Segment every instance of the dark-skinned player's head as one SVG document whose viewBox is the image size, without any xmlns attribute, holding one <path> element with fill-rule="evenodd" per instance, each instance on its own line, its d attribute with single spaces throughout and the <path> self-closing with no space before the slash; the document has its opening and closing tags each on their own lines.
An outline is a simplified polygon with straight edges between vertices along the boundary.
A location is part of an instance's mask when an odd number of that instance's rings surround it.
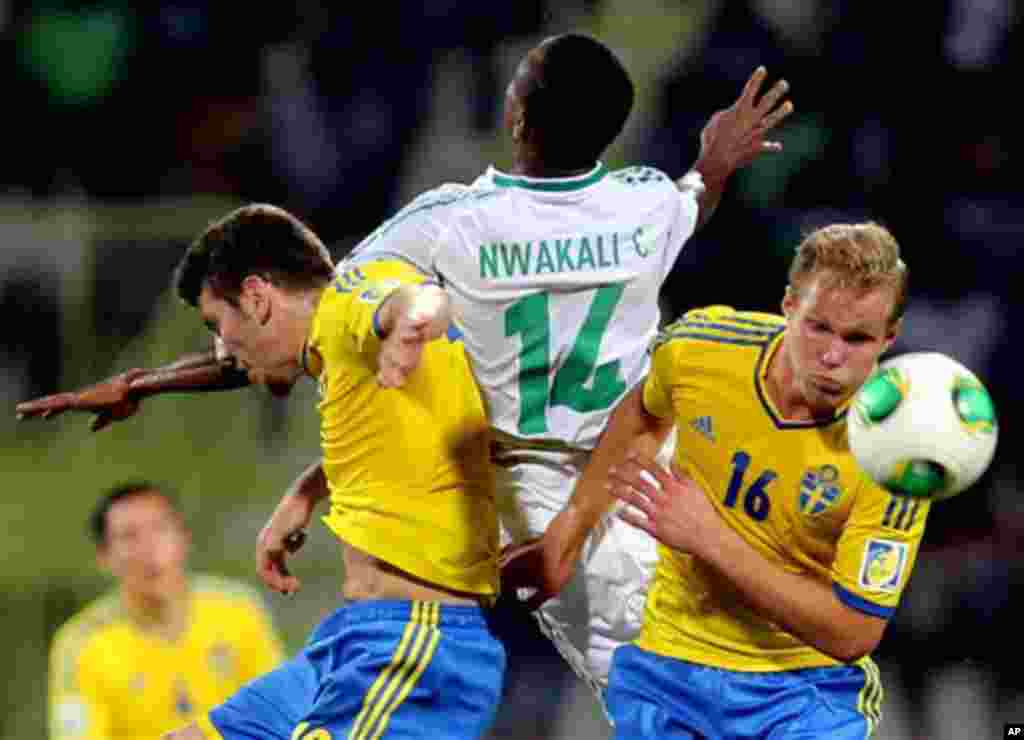
<svg viewBox="0 0 1024 740">
<path fill-rule="evenodd" d="M 565 34 L 547 39 L 529 52 L 520 64 L 506 94 L 505 124 L 518 148 L 524 150 L 549 170 L 572 171 L 592 167 L 622 130 L 631 110 L 635 95 L 634 86 L 623 65 L 609 48 L 594 38 L 579 34 Z"/>
</svg>

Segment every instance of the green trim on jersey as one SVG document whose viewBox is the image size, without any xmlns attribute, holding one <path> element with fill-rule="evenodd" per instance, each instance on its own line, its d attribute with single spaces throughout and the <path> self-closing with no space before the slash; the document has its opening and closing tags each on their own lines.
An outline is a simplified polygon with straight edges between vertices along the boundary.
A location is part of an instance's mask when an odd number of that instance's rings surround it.
<svg viewBox="0 0 1024 740">
<path fill-rule="evenodd" d="M 667 182 L 671 179 L 664 173 L 656 168 L 645 166 L 631 166 L 612 172 L 611 177 L 621 183 L 634 186 L 655 183 Z"/>
<path fill-rule="evenodd" d="M 508 175 L 494 170 L 493 175 L 493 183 L 499 187 L 518 187 L 531 190 L 550 192 L 565 192 L 583 189 L 603 179 L 607 174 L 607 170 L 603 164 L 599 162 L 592 170 L 583 175 L 566 178 L 536 178 Z"/>
</svg>

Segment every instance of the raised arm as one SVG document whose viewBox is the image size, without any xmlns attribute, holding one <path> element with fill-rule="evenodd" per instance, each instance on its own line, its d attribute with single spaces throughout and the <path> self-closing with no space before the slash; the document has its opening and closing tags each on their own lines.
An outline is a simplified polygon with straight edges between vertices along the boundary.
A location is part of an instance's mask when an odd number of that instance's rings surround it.
<svg viewBox="0 0 1024 740">
<path fill-rule="evenodd" d="M 204 352 L 186 354 L 167 365 L 152 369 L 134 368 L 75 391 L 64 392 L 20 403 L 15 407 L 18 419 L 37 418 L 52 418 L 66 411 L 75 411 L 95 414 L 90 429 L 97 431 L 116 421 L 127 419 L 135 414 L 144 398 L 162 393 L 179 392 L 198 392 L 235 389 L 249 384 L 249 378 L 228 360 L 219 359 L 215 349 Z"/>
<path fill-rule="evenodd" d="M 782 151 L 781 142 L 765 140 L 766 134 L 793 111 L 793 104 L 787 100 L 778 105 L 789 89 L 787 80 L 779 80 L 758 100 L 759 93 L 767 74 L 765 67 L 758 67 L 746 83 L 740 96 L 730 107 L 714 113 L 702 131 L 700 154 L 691 171 L 699 174 L 704 186 L 697 196 L 699 211 L 697 229 L 707 222 L 720 201 L 729 178 L 735 171 L 749 165 L 763 153 Z M 694 188 L 696 183 L 690 172 L 676 183 L 682 189 Z"/>
</svg>

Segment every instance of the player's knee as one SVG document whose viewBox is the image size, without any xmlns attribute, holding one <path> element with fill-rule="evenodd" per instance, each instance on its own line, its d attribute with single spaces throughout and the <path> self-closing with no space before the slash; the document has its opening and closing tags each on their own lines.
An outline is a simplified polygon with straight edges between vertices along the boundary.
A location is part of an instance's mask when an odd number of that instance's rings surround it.
<svg viewBox="0 0 1024 740">
<path fill-rule="evenodd" d="M 162 736 L 161 740 L 206 740 L 205 736 L 197 724 L 192 723 L 187 726 L 178 730 L 167 733 Z"/>
</svg>

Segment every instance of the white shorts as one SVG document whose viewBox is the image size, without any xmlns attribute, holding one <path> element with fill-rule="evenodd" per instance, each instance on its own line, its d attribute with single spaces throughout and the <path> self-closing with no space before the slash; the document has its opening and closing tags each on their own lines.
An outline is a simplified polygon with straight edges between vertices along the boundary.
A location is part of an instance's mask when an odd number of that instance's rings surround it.
<svg viewBox="0 0 1024 740">
<path fill-rule="evenodd" d="M 606 685 L 613 651 L 619 646 L 633 641 L 639 636 L 647 590 L 657 562 L 657 543 L 651 536 L 609 513 L 590 535 L 584 547 L 576 573 L 560 594 L 543 605 L 537 614 L 542 629 L 554 643 L 576 673 L 598 690 Z M 517 544 L 543 534 L 551 520 L 564 508 L 589 457 L 587 452 L 500 447 L 495 456 L 497 467 L 497 495 L 503 542 Z M 664 465 L 674 448 L 675 436 L 673 432 L 658 458 Z"/>
</svg>

